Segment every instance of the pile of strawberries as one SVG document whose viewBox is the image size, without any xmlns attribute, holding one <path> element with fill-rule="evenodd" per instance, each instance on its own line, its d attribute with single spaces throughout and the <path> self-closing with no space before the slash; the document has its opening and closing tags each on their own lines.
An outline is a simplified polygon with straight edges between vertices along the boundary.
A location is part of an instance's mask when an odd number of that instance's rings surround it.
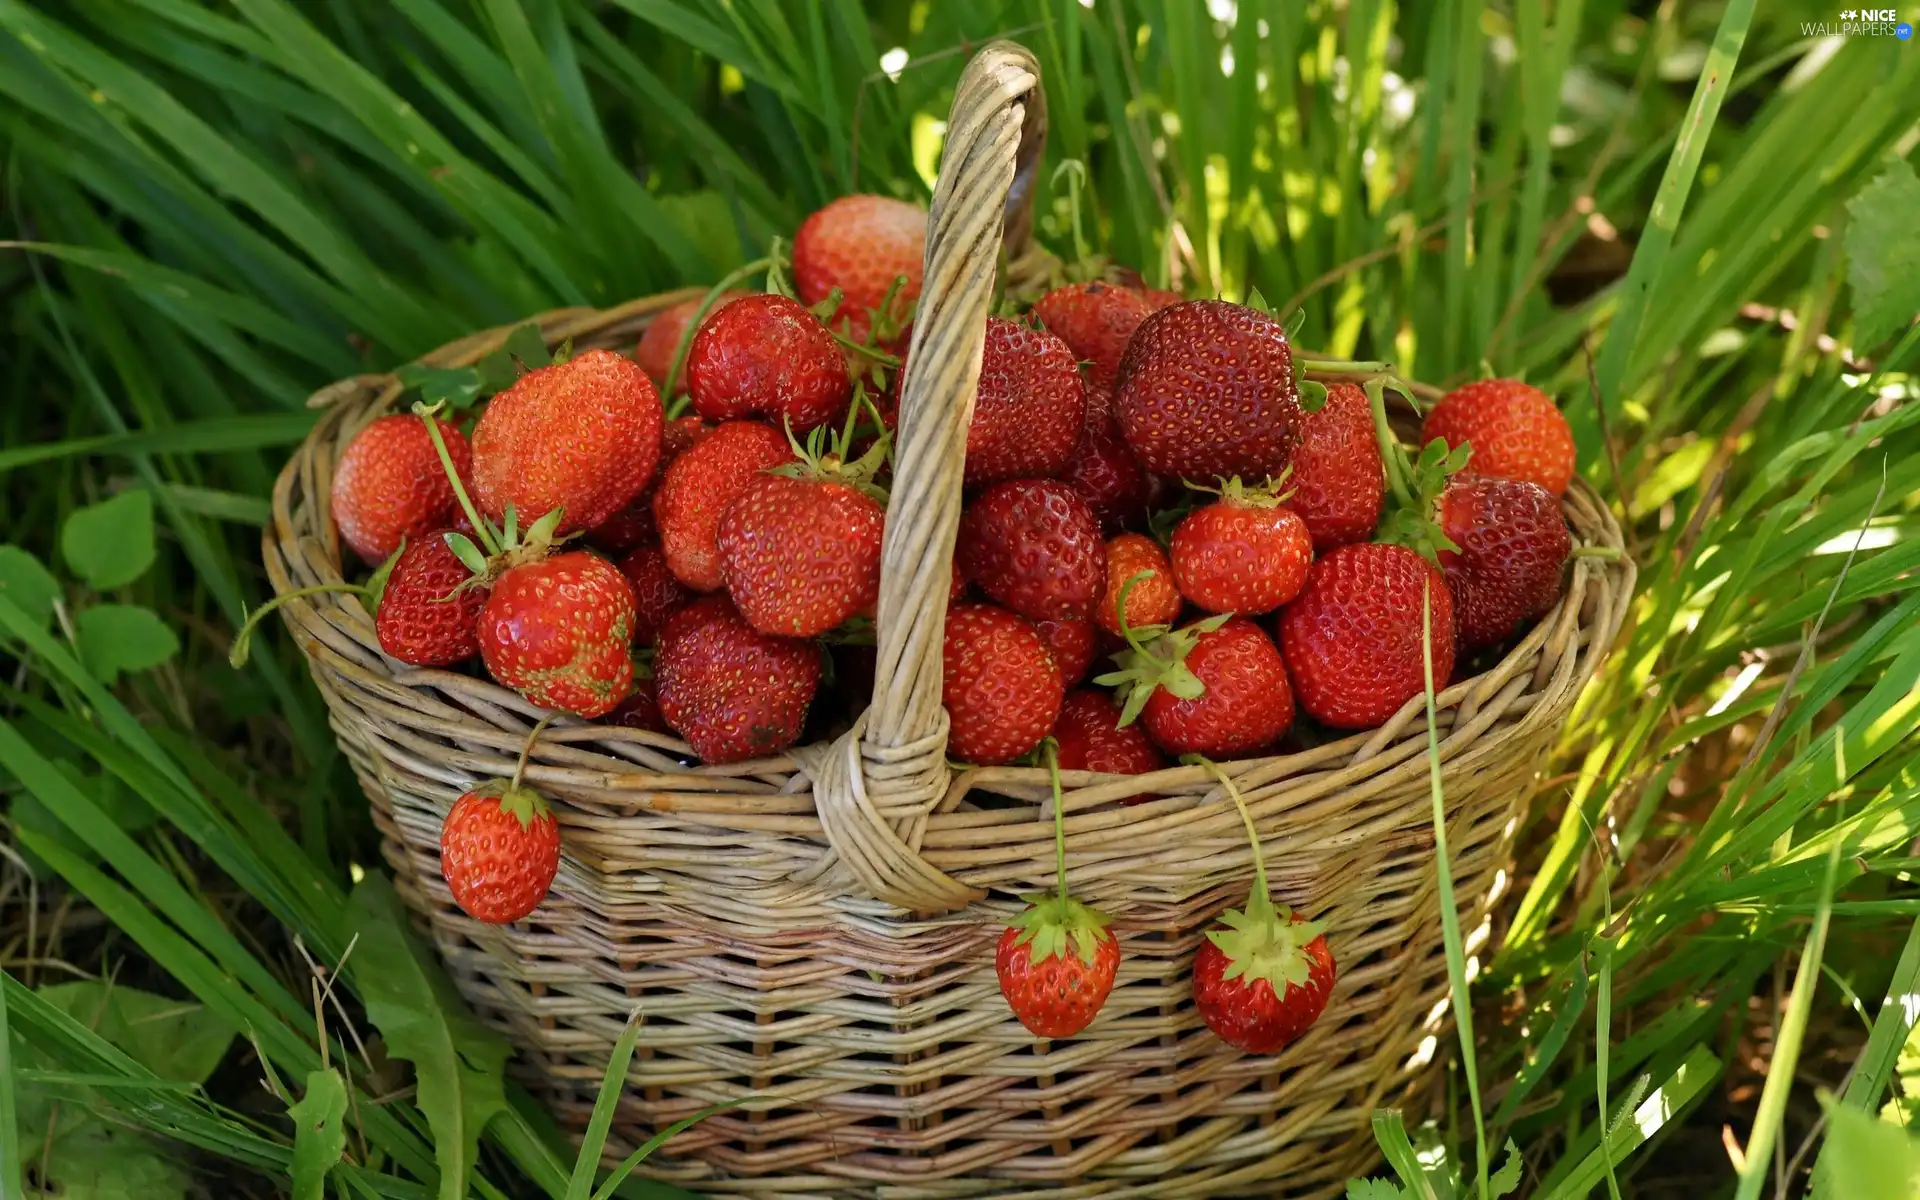
<svg viewBox="0 0 1920 1200">
<path fill-rule="evenodd" d="M 1059 770 L 1141 774 L 1170 764 L 1282 753 L 1332 732 L 1376 727 L 1472 657 L 1520 636 L 1560 598 L 1571 541 L 1558 504 L 1575 468 L 1572 436 L 1548 396 L 1516 380 L 1488 379 L 1456 389 L 1426 412 L 1417 454 L 1401 447 L 1386 424 L 1386 392 L 1406 389 L 1380 364 L 1304 361 L 1264 307 L 1176 297 L 1115 269 L 1041 294 L 1021 317 L 989 317 L 965 457 L 965 493 L 942 656 L 952 759 L 983 765 L 1041 761 Z M 630 356 L 594 349 L 529 369 L 488 401 L 468 432 L 430 406 L 373 421 L 340 455 L 330 498 L 342 541 L 370 566 L 380 647 L 399 662 L 442 669 L 471 661 L 540 708 L 676 735 L 708 764 L 763 758 L 845 726 L 872 690 L 872 628 L 907 336 L 921 282 L 925 213 L 900 201 L 857 195 L 828 204 L 798 231 L 787 267 L 776 246 L 764 294 L 720 291 L 661 313 Z M 1204 944 L 1194 974 L 1207 1020 L 1238 1046 L 1269 1051 L 1312 1023 L 1334 976 L 1324 938 L 1267 896 L 1263 871 L 1247 906 Z M 514 780 L 463 796 L 442 835 L 447 877 L 457 901 L 480 920 L 517 921 L 540 903 L 558 862 L 558 832 L 544 801 Z M 1076 1033 L 1105 999 L 1120 953 L 1104 919 L 1066 894 L 1039 898 L 1001 944 L 1000 974 L 1016 1013 L 1045 1037 Z"/>
</svg>

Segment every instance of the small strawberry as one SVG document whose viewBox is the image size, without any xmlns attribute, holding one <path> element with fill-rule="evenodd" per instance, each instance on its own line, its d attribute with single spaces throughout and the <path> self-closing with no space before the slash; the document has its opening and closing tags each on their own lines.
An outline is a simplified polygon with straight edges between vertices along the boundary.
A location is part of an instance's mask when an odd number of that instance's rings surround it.
<svg viewBox="0 0 1920 1200">
<path fill-rule="evenodd" d="M 588 531 L 587 539 L 596 548 L 610 555 L 623 554 L 646 542 L 657 540 L 657 533 L 653 512 L 653 499 L 664 473 L 672 461 L 713 429 L 696 416 L 686 416 L 667 421 L 663 431 L 661 453 L 655 473 L 638 496 L 606 521 Z"/>
<path fill-rule="evenodd" d="M 1107 568 L 1104 592 L 1094 610 L 1094 618 L 1100 628 L 1113 635 L 1122 637 L 1124 627 L 1169 625 L 1181 614 L 1182 598 L 1166 553 L 1150 538 L 1138 533 L 1122 533 L 1107 542 Z M 1124 620 L 1120 608 L 1122 593 L 1126 594 Z"/>
<path fill-rule="evenodd" d="M 656 544 L 645 544 L 634 549 L 619 562 L 619 568 L 632 589 L 635 604 L 634 643 L 642 647 L 652 647 L 668 616 L 694 598 L 694 594 L 683 586 L 673 574 L 662 549 Z"/>
<path fill-rule="evenodd" d="M 1550 610 L 1564 591 L 1564 566 L 1571 552 L 1571 535 L 1557 503 L 1547 490 L 1532 482 L 1477 476 L 1456 477 L 1439 499 L 1439 523 L 1458 551 L 1440 550 L 1439 558 L 1453 602 L 1459 650 L 1464 653 L 1505 641 Z"/>
<path fill-rule="evenodd" d="M 1284 660 L 1267 635 L 1248 619 L 1222 614 L 1173 631 L 1159 625 L 1125 631 L 1129 648 L 1114 657 L 1121 669 L 1096 678 L 1095 682 L 1123 689 L 1122 719 L 1129 724 L 1138 716 L 1155 744 L 1170 752 L 1230 756 L 1265 748 L 1288 730 L 1294 718 L 1294 705 Z"/>
<path fill-rule="evenodd" d="M 646 373 L 630 360 L 606 350 L 592 348 L 561 364 L 534 369 L 490 400 L 475 427 L 472 441 L 474 498 L 487 518 L 499 523 L 509 504 L 528 520 L 558 509 L 564 513 L 557 534 L 599 526 L 638 496 L 653 474 L 660 451 L 664 417 L 660 400 Z"/>
<path fill-rule="evenodd" d="M 676 459 L 666 469 L 654 499 L 654 514 L 664 554 L 676 578 L 695 591 L 711 592 L 721 587 L 724 581 L 717 541 L 718 526 L 727 508 L 762 471 L 793 460 L 790 443 L 780 431 L 755 421 L 725 422 Z"/>
<path fill-rule="evenodd" d="M 689 325 L 705 301 L 705 297 L 694 297 L 671 306 L 656 315 L 643 332 L 633 356 L 635 361 L 663 393 Z M 747 294 L 736 290 L 728 290 L 716 298 L 709 317 L 727 303 Z M 675 383 L 675 393 L 686 390 L 684 363 Z"/>
<path fill-rule="evenodd" d="M 1236 477 L 1223 482 L 1219 500 L 1190 512 L 1177 526 L 1169 543 L 1172 573 L 1181 594 L 1205 611 L 1257 615 L 1267 613 L 1292 600 L 1303 586 L 1312 557 L 1311 537 L 1302 518 L 1283 505 L 1273 485 L 1249 488 Z"/>
<path fill-rule="evenodd" d="M 1154 483 L 1135 458 L 1123 439 L 1115 432 L 1087 432 L 1062 478 L 1081 493 L 1105 530 L 1112 533 L 1145 521 Z"/>
<path fill-rule="evenodd" d="M 1306 523 L 1316 553 L 1325 553 L 1335 547 L 1371 539 L 1379 523 L 1385 495 L 1384 467 L 1367 396 L 1359 385 L 1339 381 L 1328 386 L 1327 401 L 1320 410 L 1302 415 L 1300 445 L 1293 455 L 1290 480 L 1293 492 L 1287 503 Z"/>
<path fill-rule="evenodd" d="M 1032 620 L 1088 616 L 1105 578 L 1105 551 L 1096 517 L 1080 493 L 1066 483 L 1050 480 L 1009 480 L 988 487 L 963 512 L 954 561 L 967 579 L 977 583 L 990 597 Z"/>
<path fill-rule="evenodd" d="M 1089 381 L 1102 389 L 1111 389 L 1130 338 L 1152 310 L 1146 298 L 1134 290 L 1099 281 L 1069 284 L 1046 293 L 1035 302 L 1032 312 L 1048 330 L 1061 338 L 1079 361 L 1086 362 Z"/>
<path fill-rule="evenodd" d="M 1093 621 L 1085 618 L 1066 618 L 1057 620 L 1041 620 L 1033 622 L 1061 675 L 1064 687 L 1072 687 L 1083 679 L 1091 665 L 1097 649 L 1098 637 Z"/>
<path fill-rule="evenodd" d="M 635 617 L 633 590 L 619 570 L 604 559 L 580 550 L 507 565 L 494 581 L 477 625 L 483 660 L 491 676 L 541 707 L 593 718 L 611 711 L 629 692 L 634 674 L 631 654 Z"/>
<path fill-rule="evenodd" d="M 750 626 L 723 595 L 700 598 L 672 615 L 661 632 L 654 666 L 660 715 L 706 764 L 724 764 L 780 754 L 797 741 L 821 676 L 822 654 L 815 643 L 763 633 Z"/>
<path fill-rule="evenodd" d="M 1423 593 L 1431 597 L 1432 673 L 1436 687 L 1444 686 L 1454 662 L 1453 600 L 1439 569 L 1416 552 L 1402 545 L 1363 543 L 1339 548 L 1312 564 L 1300 595 L 1281 613 L 1277 628 L 1291 681 L 1302 710 L 1334 729 L 1363 729 L 1380 725 L 1425 689 L 1422 649 Z"/>
<path fill-rule="evenodd" d="M 655 681 L 651 677 L 643 679 L 636 678 L 632 693 L 602 719 L 604 724 L 616 725 L 666 735 L 673 734 L 659 711 Z"/>
<path fill-rule="evenodd" d="M 1143 774 L 1165 768 L 1166 761 L 1138 724 L 1121 725 L 1121 710 L 1105 692 L 1081 688 L 1065 695 L 1052 735 L 1058 744 L 1058 761 L 1061 769 L 1114 774 Z M 1148 797 L 1138 797 L 1122 803 L 1140 803 Z"/>
<path fill-rule="evenodd" d="M 810 307 L 825 301 L 837 287 L 842 295 L 840 307 L 829 319 L 835 329 L 843 329 L 855 341 L 865 341 L 874 311 L 888 305 L 885 323 L 899 324 L 912 309 L 921 290 L 928 213 L 915 205 L 882 196 L 861 194 L 837 198 L 809 216 L 795 236 L 792 251 L 793 278 L 801 301 Z"/>
<path fill-rule="evenodd" d="M 354 436 L 336 464 L 330 492 L 331 511 L 343 541 L 370 566 L 383 562 L 407 539 L 418 541 L 422 535 L 451 525 L 459 511 L 457 499 L 434 444 L 419 417 L 396 414 L 376 419 Z M 441 421 L 438 426 L 456 470 L 463 478 L 471 476 L 471 453 L 467 439 L 455 426 Z"/>
<path fill-rule="evenodd" d="M 965 481 L 969 487 L 1013 478 L 1056 476 L 1066 468 L 1079 441 L 1085 413 L 1086 397 L 1072 350 L 1056 335 L 1001 318 L 989 317 L 976 402 L 967 437 Z"/>
<path fill-rule="evenodd" d="M 1040 636 L 1027 621 L 1008 610 L 991 605 L 962 603 L 949 608 L 943 643 L 943 703 L 950 717 L 949 756 L 963 761 L 985 765 L 1002 765 L 1028 754 L 1040 743 L 1056 720 L 1064 691 L 1059 671 Z"/>
<path fill-rule="evenodd" d="M 1223 911 L 1220 925 L 1207 932 L 1191 969 L 1195 1004 L 1203 1020 L 1223 1041 L 1247 1054 L 1273 1054 L 1303 1035 L 1324 1013 L 1337 975 L 1336 967 L 1320 923 L 1305 921 L 1285 906 L 1272 903 L 1259 837 L 1243 798 L 1230 778 L 1215 765 L 1203 761 L 1238 807 L 1252 847 L 1255 875 L 1245 908 Z"/>
<path fill-rule="evenodd" d="M 1051 748 L 1046 752 L 1054 800 L 1057 892 L 1023 895 L 1029 905 L 1002 934 L 996 949 L 995 968 L 1003 996 L 1024 1027 L 1039 1038 L 1074 1037 L 1091 1024 L 1112 991 L 1121 957 L 1117 940 L 1108 927 L 1111 917 L 1076 900 L 1068 890 L 1062 796 L 1054 754 Z"/>
<path fill-rule="evenodd" d="M 467 586 L 472 573 L 457 557 L 440 533 L 431 533 L 407 544 L 384 581 L 375 616 L 375 631 L 382 650 L 391 657 L 414 666 L 439 667 L 454 665 L 480 652 L 476 623 L 488 596 L 483 587 Z"/>
<path fill-rule="evenodd" d="M 801 433 L 838 421 L 847 411 L 854 387 L 845 357 L 830 331 L 799 302 L 781 295 L 755 295 L 736 300 L 711 315 L 695 336 L 687 364 L 688 387 L 694 409 L 708 421 L 727 421 L 756 416 Z"/>
<path fill-rule="evenodd" d="M 450 810 L 441 829 L 442 873 L 459 907 L 474 919 L 490 924 L 509 925 L 530 915 L 545 897 L 556 874 L 560 855 L 560 836 L 557 822 L 544 798 L 530 788 L 520 786 L 517 776 L 513 783 L 495 779 L 463 794 Z"/>
<path fill-rule="evenodd" d="M 1424 418 L 1420 434 L 1421 445 L 1441 438 L 1451 447 L 1472 446 L 1471 467 L 1476 474 L 1523 480 L 1538 484 L 1558 499 L 1567 489 L 1575 470 L 1575 449 L 1570 427 L 1549 396 L 1537 389 L 1515 379 L 1490 379 L 1471 382 L 1447 394 Z"/>
<path fill-rule="evenodd" d="M 1162 289 L 1147 287 L 1137 289 L 1147 302 L 1151 311 L 1156 311 L 1181 302 L 1185 299 L 1177 292 Z"/>
</svg>

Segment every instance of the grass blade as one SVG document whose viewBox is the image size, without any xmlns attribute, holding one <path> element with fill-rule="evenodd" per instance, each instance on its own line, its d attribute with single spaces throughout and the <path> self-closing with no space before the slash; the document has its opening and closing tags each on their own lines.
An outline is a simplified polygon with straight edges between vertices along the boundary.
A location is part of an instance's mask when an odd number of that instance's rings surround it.
<svg viewBox="0 0 1920 1200">
<path fill-rule="evenodd" d="M 589 1200 L 609 1130 L 627 1081 L 627 1070 L 636 1046 L 642 1023 L 641 1012 L 637 1007 L 631 1014 L 614 1046 L 566 1191 L 566 1200 Z"/>
</svg>

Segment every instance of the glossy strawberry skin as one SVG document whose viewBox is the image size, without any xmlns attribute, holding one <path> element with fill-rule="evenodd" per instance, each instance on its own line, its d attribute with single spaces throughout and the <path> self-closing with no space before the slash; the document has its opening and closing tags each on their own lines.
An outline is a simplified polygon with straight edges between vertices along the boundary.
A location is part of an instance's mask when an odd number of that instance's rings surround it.
<svg viewBox="0 0 1920 1200">
<path fill-rule="evenodd" d="M 654 679 L 638 679 L 628 697 L 602 719 L 604 724 L 616 725 L 666 735 L 673 734 L 660 714 Z"/>
<path fill-rule="evenodd" d="M 1107 542 L 1107 570 L 1103 594 L 1094 610 L 1094 619 L 1101 629 L 1112 635 L 1121 636 L 1119 601 L 1124 590 L 1127 599 L 1126 625 L 1136 631 L 1144 626 L 1170 624 L 1181 614 L 1182 598 L 1166 553 L 1153 539 L 1137 533 L 1122 533 Z M 1129 581 L 1142 574 L 1146 575 L 1128 588 Z"/>
<path fill-rule="evenodd" d="M 1199 300 L 1180 303 L 1151 314 L 1138 328 L 1121 361 L 1114 393 L 1116 414 L 1129 445 L 1146 471 L 1171 478 L 1207 482 L 1235 476 L 1254 481 L 1281 475 L 1299 441 L 1300 418 L 1291 347 L 1280 324 L 1262 312 L 1223 301 Z"/>
<path fill-rule="evenodd" d="M 888 197 L 860 194 L 837 198 L 809 216 L 795 236 L 792 255 L 795 286 L 802 302 L 810 307 L 826 299 L 836 286 L 842 291 L 842 305 L 829 320 L 837 330 L 845 324 L 854 341 L 865 340 L 872 310 L 879 308 L 898 276 L 907 280 L 896 297 L 895 319 L 910 312 L 921 291 L 927 215 L 920 207 Z"/>
<path fill-rule="evenodd" d="M 694 297 L 671 306 L 658 314 L 641 334 L 633 358 L 659 389 L 664 388 L 681 337 L 704 301 L 704 297 Z M 736 290 L 729 290 L 717 298 L 709 316 L 731 301 L 747 294 Z M 675 387 L 676 393 L 687 390 L 684 365 Z"/>
<path fill-rule="evenodd" d="M 725 422 L 676 459 L 667 467 L 654 500 L 654 515 L 664 553 L 675 576 L 694 591 L 711 592 L 724 584 L 717 539 L 719 525 L 726 510 L 762 471 L 794 460 L 791 446 L 783 433 L 757 421 Z"/>
<path fill-rule="evenodd" d="M 943 702 L 950 716 L 949 757 L 982 765 L 1003 765 L 1032 751 L 1055 723 L 1064 693 L 1060 673 L 1040 636 L 1027 621 L 1007 610 L 990 605 L 961 603 L 949 609 L 943 643 Z"/>
<path fill-rule="evenodd" d="M 1084 678 L 1096 654 L 1098 643 L 1098 634 L 1092 621 L 1085 618 L 1068 618 L 1057 620 L 1040 620 L 1032 623 L 1041 637 L 1061 675 L 1064 686 L 1072 687 Z"/>
<path fill-rule="evenodd" d="M 716 534 L 722 570 L 731 598 L 750 625 L 763 632 L 792 637 L 815 637 L 830 631 L 877 602 L 885 512 L 879 501 L 844 482 L 763 473 L 755 477 L 724 513 Z"/>
<path fill-rule="evenodd" d="M 623 554 L 646 542 L 658 540 L 653 511 L 653 500 L 666 470 L 672 461 L 713 429 L 696 416 L 684 416 L 666 422 L 663 432 L 661 453 L 654 475 L 636 498 L 604 522 L 587 532 L 587 541 L 610 556 Z"/>
<path fill-rule="evenodd" d="M 1138 724 L 1120 726 L 1121 710 L 1107 693 L 1090 689 L 1077 689 L 1066 694 L 1052 734 L 1058 745 L 1059 769 L 1115 774 L 1144 774 L 1164 768 L 1167 762 Z M 1140 803 L 1149 797 L 1135 797 L 1122 803 Z"/>
<path fill-rule="evenodd" d="M 1235 616 L 1211 633 L 1202 633 L 1186 659 L 1187 667 L 1206 689 L 1203 695 L 1191 700 L 1179 699 L 1163 688 L 1154 690 L 1141 712 L 1141 719 L 1154 743 L 1172 755 L 1195 753 L 1216 757 L 1244 754 L 1270 745 L 1291 727 L 1294 717 L 1294 702 L 1282 656 L 1267 635 L 1249 619 Z"/>
<path fill-rule="evenodd" d="M 1323 554 L 1339 546 L 1370 540 L 1378 527 L 1385 496 L 1384 467 L 1368 401 L 1361 387 L 1350 383 L 1329 384 L 1327 402 L 1320 410 L 1302 415 L 1300 445 L 1293 455 L 1288 483 L 1293 491 L 1286 504 L 1305 521 L 1315 552 Z"/>
<path fill-rule="evenodd" d="M 1248 1054 L 1274 1054 L 1304 1034 L 1325 1011 L 1336 977 L 1336 967 L 1324 936 L 1317 936 L 1302 947 L 1309 961 L 1307 982 L 1288 986 L 1284 996 L 1276 995 L 1273 985 L 1264 978 L 1226 980 L 1228 957 L 1209 939 L 1203 938 L 1193 964 L 1192 979 L 1196 1007 L 1208 1027 L 1225 1042 Z"/>
<path fill-rule="evenodd" d="M 633 593 L 625 577 L 611 563 L 588 552 L 574 551 L 509 568 L 495 583 L 477 622 L 482 655 L 490 675 L 537 705 L 593 719 L 613 709 L 629 692 L 633 678 L 631 650 L 636 617 Z"/>
<path fill-rule="evenodd" d="M 1203 610 L 1251 615 L 1265 614 L 1292 600 L 1303 586 L 1312 558 L 1311 537 L 1303 520 L 1286 507 L 1239 503 L 1227 498 L 1192 511 L 1176 528 L 1170 542 L 1171 571 L 1181 594 Z"/>
<path fill-rule="evenodd" d="M 1018 943 L 1021 931 L 1011 926 L 1004 931 L 996 947 L 995 968 L 1003 995 L 1024 1027 L 1036 1036 L 1047 1038 L 1073 1037 L 1090 1025 L 1112 991 L 1121 957 L 1117 940 L 1109 930 L 1096 937 L 1093 962 L 1083 961 L 1076 950 L 1050 955 L 1037 964 L 1032 962 L 1032 946 Z"/>
<path fill-rule="evenodd" d="M 673 613 L 660 634 L 655 671 L 660 714 L 704 762 L 717 765 L 780 754 L 797 741 L 820 680 L 822 659 L 819 647 L 810 642 L 755 631 L 724 596 L 707 596 Z"/>
<path fill-rule="evenodd" d="M 1117 432 L 1086 433 L 1062 478 L 1083 495 L 1105 531 L 1113 533 L 1145 521 L 1153 486 L 1150 478 Z"/>
<path fill-rule="evenodd" d="M 607 520 L 639 495 L 654 473 L 660 453 L 664 412 L 654 385 L 634 362 L 608 350 L 583 350 L 568 362 L 531 371 L 489 401 L 472 434 L 474 501 L 488 518 L 498 523 L 511 502 L 523 529 L 552 509 L 565 509 L 559 533 L 591 528 Z"/>
<path fill-rule="evenodd" d="M 1089 380 L 1098 387 L 1110 390 L 1130 338 L 1152 310 L 1144 296 L 1134 290 L 1099 281 L 1069 284 L 1046 293 L 1033 305 L 1033 313 L 1049 331 L 1059 336 L 1079 360 L 1085 363 Z"/>
<path fill-rule="evenodd" d="M 1564 587 L 1564 568 L 1571 551 L 1571 536 L 1556 499 L 1545 489 L 1531 482 L 1476 476 L 1458 476 L 1440 496 L 1439 524 L 1460 551 L 1441 551 L 1439 557 L 1452 597 L 1460 651 L 1464 653 L 1507 640 L 1547 613 L 1559 599 Z"/>
<path fill-rule="evenodd" d="M 473 576 L 446 545 L 442 531 L 434 531 L 409 542 L 390 572 L 375 618 L 376 636 L 385 654 L 416 667 L 443 667 L 458 663 L 480 653 L 476 624 L 487 597 L 487 589 L 477 586 L 462 588 Z"/>
<path fill-rule="evenodd" d="M 1087 401 L 1072 350 L 1056 335 L 1001 318 L 989 317 L 977 396 L 967 439 L 965 481 L 970 487 L 1012 478 L 1057 476 L 1066 468 L 1079 441 Z"/>
<path fill-rule="evenodd" d="M 471 918 L 492 924 L 510 924 L 529 916 L 545 897 L 557 872 L 560 850 L 559 826 L 551 812 L 540 812 L 524 827 L 516 816 L 504 810 L 499 795 L 471 791 L 461 796 L 446 816 L 441 835 L 442 871 L 456 902 Z"/>
<path fill-rule="evenodd" d="M 680 584 L 673 574 L 662 549 L 656 543 L 637 546 L 617 564 L 632 589 L 635 604 L 634 645 L 652 647 L 667 618 L 694 598 L 694 593 Z"/>
<path fill-rule="evenodd" d="M 852 395 L 852 381 L 844 354 L 828 329 L 796 300 L 776 295 L 755 295 L 733 301 L 709 317 L 692 342 L 687 369 L 689 393 L 695 410 L 706 420 L 718 422 L 759 416 L 778 428 L 790 425 L 797 434 L 843 419 Z"/>
<path fill-rule="evenodd" d="M 406 539 L 417 540 L 422 535 L 451 526 L 459 510 L 458 500 L 421 417 L 395 414 L 379 418 L 355 435 L 337 462 L 330 490 L 330 508 L 343 541 L 370 566 L 382 563 Z M 466 436 L 448 422 L 436 421 L 452 461 L 464 480 L 471 477 L 471 453 Z"/>
<path fill-rule="evenodd" d="M 1467 467 L 1476 474 L 1529 481 L 1544 488 L 1557 499 L 1567 490 L 1575 469 L 1575 448 L 1570 427 L 1548 395 L 1518 380 L 1506 379 L 1477 380 L 1449 393 L 1425 416 L 1420 433 L 1421 445 L 1442 437 L 1451 448 L 1466 443 L 1473 447 Z"/>
<path fill-rule="evenodd" d="M 966 577 L 1005 607 L 1032 619 L 1058 619 L 1088 615 L 1105 578 L 1105 548 L 1095 516 L 1083 497 L 1067 483 L 1050 480 L 1008 480 L 985 489 L 963 513 L 957 540 L 955 563 Z"/>
<path fill-rule="evenodd" d="M 1424 689 L 1422 634 L 1423 589 L 1431 594 L 1433 679 L 1436 690 L 1445 687 L 1455 659 L 1452 598 L 1440 570 L 1406 546 L 1364 543 L 1339 548 L 1314 563 L 1301 594 L 1282 612 L 1277 626 L 1290 677 L 1301 709 L 1325 725 L 1340 730 L 1378 727 Z"/>
</svg>

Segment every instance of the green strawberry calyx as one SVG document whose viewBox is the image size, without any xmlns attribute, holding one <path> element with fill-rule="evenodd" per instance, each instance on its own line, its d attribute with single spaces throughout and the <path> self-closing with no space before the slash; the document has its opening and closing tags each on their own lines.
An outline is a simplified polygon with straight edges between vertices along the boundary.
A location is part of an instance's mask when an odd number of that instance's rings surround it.
<svg viewBox="0 0 1920 1200">
<path fill-rule="evenodd" d="M 536 790 L 514 781 L 494 779 L 483 783 L 472 789 L 469 794 L 484 798 L 497 798 L 501 811 L 515 818 L 522 830 L 529 829 L 535 821 L 550 815 L 551 809 L 546 799 Z"/>
<path fill-rule="evenodd" d="M 1221 501 L 1231 506 L 1264 509 L 1277 508 L 1293 495 L 1294 489 L 1288 486 L 1292 471 L 1290 464 L 1277 476 L 1268 476 L 1262 483 L 1244 483 L 1238 475 L 1219 480 L 1218 487 L 1183 480 L 1183 485 L 1192 490 L 1221 496 Z"/>
<path fill-rule="evenodd" d="M 1048 770 L 1052 793 L 1055 837 L 1057 890 L 1053 893 L 1036 893 L 1022 896 L 1030 905 L 1009 923 L 1021 931 L 1014 944 L 1029 946 L 1033 966 L 1053 957 L 1065 958 L 1070 947 L 1089 966 L 1095 962 L 1100 942 L 1114 937 L 1106 928 L 1112 917 L 1073 898 L 1068 891 L 1062 790 L 1059 777 L 1057 742 L 1047 737 L 1039 748 Z"/>
<path fill-rule="evenodd" d="M 863 385 L 856 385 L 856 393 L 842 429 L 830 437 L 824 427 L 812 430 L 803 445 L 788 422 L 786 436 L 797 461 L 767 469 L 768 473 L 796 479 L 838 483 L 855 489 L 884 505 L 889 501 L 888 491 L 876 482 L 879 473 L 888 464 L 892 446 L 892 439 Z M 863 414 L 869 414 L 878 433 L 872 445 L 857 459 L 848 459 Z"/>
<path fill-rule="evenodd" d="M 1385 411 L 1386 379 L 1372 379 L 1362 385 L 1368 400 L 1388 483 L 1390 503 L 1379 524 L 1375 541 L 1407 546 L 1438 566 L 1440 552 L 1457 552 L 1460 548 L 1448 538 L 1437 518 L 1440 498 L 1452 478 L 1466 467 L 1472 452 L 1470 443 L 1450 448 L 1444 439 L 1434 439 L 1421 448 L 1417 458 L 1410 458 L 1391 430 Z"/>
<path fill-rule="evenodd" d="M 1205 685 L 1186 665 L 1186 659 L 1202 635 L 1218 630 L 1233 614 L 1218 614 L 1175 630 L 1167 625 L 1130 626 L 1126 619 L 1127 602 L 1132 589 L 1151 574 L 1143 570 L 1126 579 L 1121 588 L 1115 612 L 1128 647 L 1112 656 L 1119 669 L 1095 678 L 1097 684 L 1115 687 L 1123 697 L 1119 725 L 1123 727 L 1135 721 L 1155 690 L 1163 688 L 1178 699 L 1196 699 L 1205 694 Z"/>
</svg>

